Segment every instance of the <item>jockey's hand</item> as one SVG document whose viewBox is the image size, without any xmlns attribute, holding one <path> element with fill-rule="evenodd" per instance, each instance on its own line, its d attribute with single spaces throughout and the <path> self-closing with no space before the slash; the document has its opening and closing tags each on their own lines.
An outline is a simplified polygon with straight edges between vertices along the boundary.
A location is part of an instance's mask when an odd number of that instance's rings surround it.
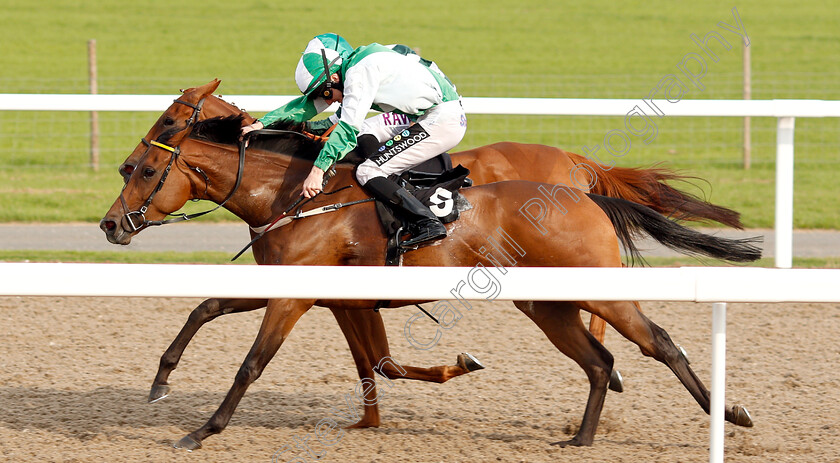
<svg viewBox="0 0 840 463">
<path fill-rule="evenodd" d="M 323 183 L 324 171 L 316 166 L 313 167 L 303 184 L 303 194 L 306 198 L 310 198 L 314 196 L 319 192 L 322 191 Z"/>
<path fill-rule="evenodd" d="M 253 123 L 249 125 L 245 126 L 241 128 L 240 133 L 239 140 L 242 141 L 245 135 L 250 132 L 264 128 L 263 123 L 258 120 Z M 246 147 L 248 143 L 246 139 Z"/>
</svg>

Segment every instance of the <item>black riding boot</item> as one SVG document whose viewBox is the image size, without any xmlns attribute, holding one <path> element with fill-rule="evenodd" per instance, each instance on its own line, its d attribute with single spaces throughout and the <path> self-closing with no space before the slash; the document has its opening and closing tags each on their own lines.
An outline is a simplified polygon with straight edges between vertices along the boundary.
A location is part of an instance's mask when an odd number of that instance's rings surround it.
<svg viewBox="0 0 840 463">
<path fill-rule="evenodd" d="M 385 177 L 375 177 L 366 183 L 365 188 L 377 198 L 385 203 L 410 222 L 409 227 L 412 237 L 400 244 L 404 247 L 412 247 L 424 243 L 442 238 L 447 235 L 445 227 L 432 211 L 404 189 Z"/>
<path fill-rule="evenodd" d="M 344 161 L 356 164 L 360 164 L 372 156 L 379 153 L 377 151 L 380 145 L 379 141 L 375 136 L 368 134 L 364 134 L 357 137 L 357 143 L 356 147 L 344 156 Z"/>
</svg>

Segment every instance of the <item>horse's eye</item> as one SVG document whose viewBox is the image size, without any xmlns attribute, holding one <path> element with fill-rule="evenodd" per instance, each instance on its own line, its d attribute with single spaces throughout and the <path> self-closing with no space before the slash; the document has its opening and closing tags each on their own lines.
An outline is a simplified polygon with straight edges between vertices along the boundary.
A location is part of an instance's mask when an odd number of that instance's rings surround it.
<svg viewBox="0 0 840 463">
<path fill-rule="evenodd" d="M 146 167 L 143 172 L 143 176 L 146 178 L 150 178 L 154 176 L 156 172 L 155 169 L 154 169 L 150 167 Z"/>
<path fill-rule="evenodd" d="M 166 117 L 164 120 L 164 125 L 170 126 L 174 124 L 174 119 L 173 119 L 170 117 Z"/>
</svg>

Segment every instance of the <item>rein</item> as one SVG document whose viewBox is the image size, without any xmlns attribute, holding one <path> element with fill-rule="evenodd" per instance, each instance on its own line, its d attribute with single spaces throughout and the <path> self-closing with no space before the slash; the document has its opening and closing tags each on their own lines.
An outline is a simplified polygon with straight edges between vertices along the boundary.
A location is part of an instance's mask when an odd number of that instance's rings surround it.
<svg viewBox="0 0 840 463">
<path fill-rule="evenodd" d="M 306 198 L 302 195 L 290 206 L 277 217 L 268 224 L 257 228 L 249 227 L 256 235 L 252 240 L 231 259 L 231 262 L 236 260 L 256 242 L 264 236 L 267 232 L 285 225 L 289 223 L 293 220 L 336 210 L 348 206 L 366 202 L 374 200 L 371 198 L 364 200 L 359 200 L 348 203 L 338 203 L 322 207 L 305 213 L 301 213 L 302 206 L 314 199 L 321 194 L 330 195 L 351 187 L 353 185 L 348 185 L 328 193 L 323 192 L 323 189 L 334 174 L 334 169 L 329 168 L 322 184 L 322 190 L 314 196 L 310 198 Z M 293 216 L 289 216 L 289 212 L 298 207 L 297 213 Z M 279 130 L 275 132 L 288 132 Z"/>
<path fill-rule="evenodd" d="M 325 143 L 338 124 L 334 124 L 326 130 L 323 134 L 317 135 L 304 131 L 303 135 L 310 139 L 314 141 Z"/>
<path fill-rule="evenodd" d="M 346 203 L 336 203 L 309 210 L 304 212 L 300 207 L 293 217 L 287 215 L 288 211 L 273 221 L 269 224 L 259 227 L 249 227 L 254 233 L 262 234 L 288 224 L 292 221 L 329 212 L 333 212 L 345 207 L 364 203 L 374 201 L 373 197 L 360 200 L 353 201 Z M 349 185 L 328 193 L 322 193 L 325 195 L 330 195 L 351 187 L 351 185 Z"/>
<path fill-rule="evenodd" d="M 329 136 L 338 124 L 335 124 L 321 135 L 316 135 L 306 132 L 299 132 L 291 130 L 273 129 L 260 129 L 249 132 L 246 136 L 267 135 L 289 135 L 289 134 L 303 137 L 310 140 L 320 142 L 326 142 Z"/>
</svg>

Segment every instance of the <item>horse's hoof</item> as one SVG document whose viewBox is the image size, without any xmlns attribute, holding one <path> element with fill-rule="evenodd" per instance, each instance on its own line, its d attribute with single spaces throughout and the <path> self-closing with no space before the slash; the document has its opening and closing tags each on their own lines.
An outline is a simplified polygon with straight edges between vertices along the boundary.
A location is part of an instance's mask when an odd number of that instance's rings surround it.
<svg viewBox="0 0 840 463">
<path fill-rule="evenodd" d="M 354 424 L 350 425 L 344 427 L 344 429 L 356 429 L 373 428 L 377 428 L 381 425 L 377 419 L 376 421 L 370 420 L 365 420 L 364 418 Z"/>
<path fill-rule="evenodd" d="M 480 370 L 485 368 L 475 357 L 468 353 L 460 353 L 457 358 L 457 365 L 469 372 Z"/>
<path fill-rule="evenodd" d="M 746 408 L 740 405 L 734 405 L 732 409 L 733 415 L 733 424 L 740 426 L 747 427 L 753 427 L 753 423 L 750 414 Z"/>
<path fill-rule="evenodd" d="M 593 442 L 583 442 L 576 437 L 566 441 L 561 441 L 550 443 L 550 445 L 554 446 L 558 446 L 562 448 L 569 446 L 591 446 Z"/>
<path fill-rule="evenodd" d="M 168 396 L 171 388 L 167 385 L 153 385 L 150 392 L 148 400 L 149 403 L 154 403 Z"/>
<path fill-rule="evenodd" d="M 686 350 L 683 347 L 679 345 L 676 346 L 682 356 L 685 360 L 687 364 L 690 364 L 691 363 L 689 358 L 688 358 Z"/>
<path fill-rule="evenodd" d="M 609 387 L 608 385 L 609 390 L 620 393 L 623 392 L 623 377 L 617 369 L 613 369 L 610 376 Z"/>
<path fill-rule="evenodd" d="M 191 451 L 201 448 L 201 443 L 187 435 L 174 444 L 175 448 L 183 449 Z"/>
</svg>

